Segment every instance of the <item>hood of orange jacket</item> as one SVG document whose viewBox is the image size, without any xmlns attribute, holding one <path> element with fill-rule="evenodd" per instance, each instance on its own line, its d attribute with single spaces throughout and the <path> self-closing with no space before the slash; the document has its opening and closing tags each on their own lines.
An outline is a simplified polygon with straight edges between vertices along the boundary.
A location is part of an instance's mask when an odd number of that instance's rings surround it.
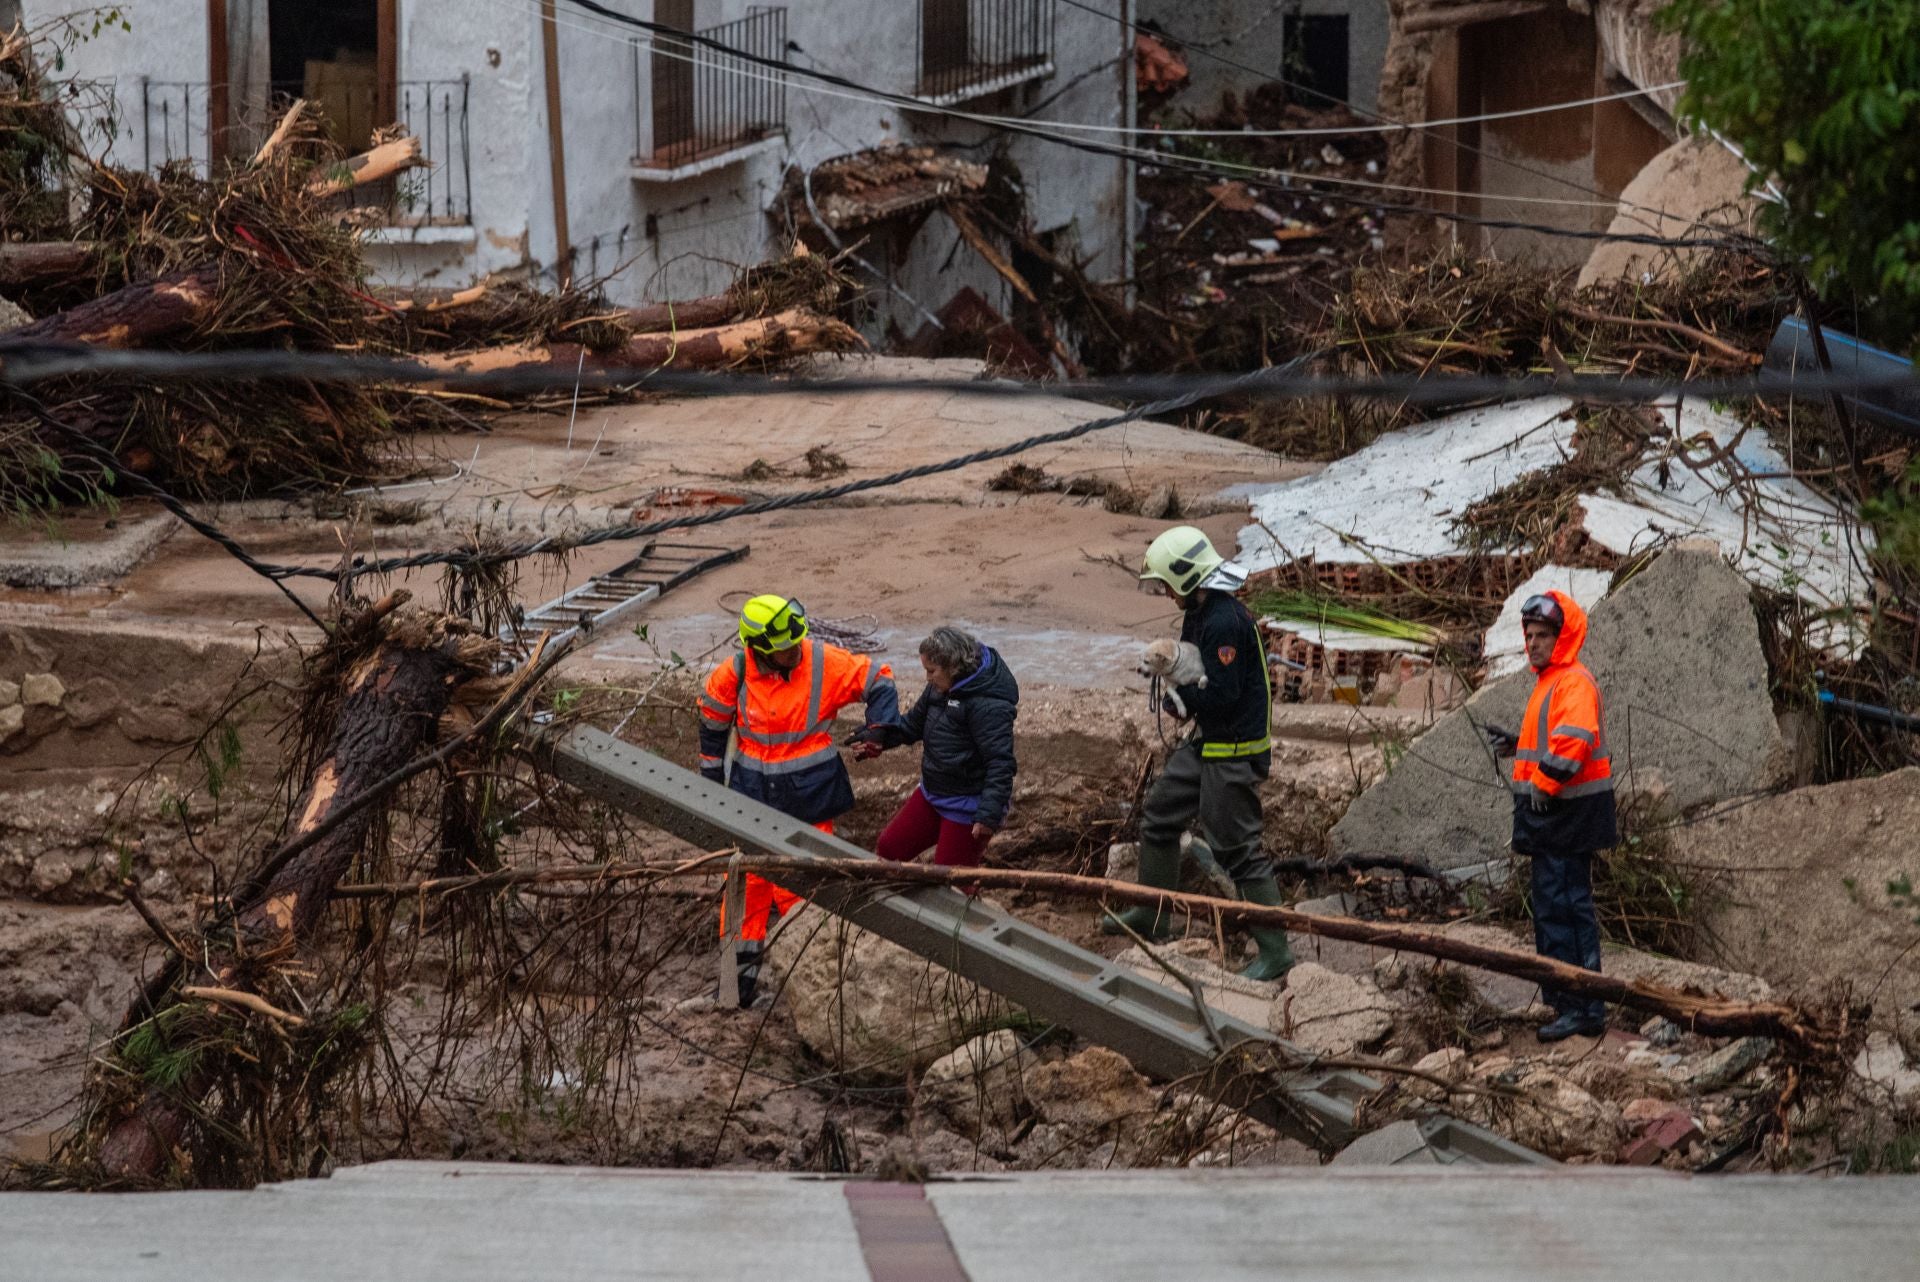
<svg viewBox="0 0 1920 1282">
<path fill-rule="evenodd" d="M 1546 594 L 1556 601 L 1562 612 L 1563 622 L 1546 667 L 1535 667 L 1534 672 L 1541 673 L 1576 662 L 1587 636 L 1588 620 L 1585 610 L 1570 596 L 1558 590 L 1549 590 Z"/>
</svg>

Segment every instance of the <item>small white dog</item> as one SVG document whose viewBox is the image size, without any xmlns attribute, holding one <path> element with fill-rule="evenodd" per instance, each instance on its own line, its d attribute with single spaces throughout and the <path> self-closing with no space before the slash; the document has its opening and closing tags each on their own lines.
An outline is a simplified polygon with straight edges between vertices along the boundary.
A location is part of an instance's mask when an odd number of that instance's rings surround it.
<svg viewBox="0 0 1920 1282">
<path fill-rule="evenodd" d="M 1197 646 L 1188 642 L 1163 639 L 1148 644 L 1144 649 L 1138 669 L 1140 675 L 1161 678 L 1165 685 L 1167 696 L 1178 709 L 1180 718 L 1186 719 L 1186 709 L 1177 692 L 1177 687 L 1188 686 L 1206 687 L 1207 679 L 1202 658 Z"/>
</svg>

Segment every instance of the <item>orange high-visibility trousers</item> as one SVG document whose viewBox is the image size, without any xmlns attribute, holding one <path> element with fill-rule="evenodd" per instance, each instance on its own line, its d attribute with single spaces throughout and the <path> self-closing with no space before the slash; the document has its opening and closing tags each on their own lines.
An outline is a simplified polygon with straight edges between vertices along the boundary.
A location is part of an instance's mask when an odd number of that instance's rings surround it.
<svg viewBox="0 0 1920 1282">
<path fill-rule="evenodd" d="M 802 901 L 802 897 L 752 873 L 745 875 L 741 932 L 741 943 L 755 943 L 764 941 L 769 929 L 771 914 L 776 907 L 784 916 Z M 834 831 L 833 821 L 826 821 L 812 826 L 831 836 Z M 724 937 L 727 932 L 724 894 L 720 916 L 720 933 Z"/>
</svg>

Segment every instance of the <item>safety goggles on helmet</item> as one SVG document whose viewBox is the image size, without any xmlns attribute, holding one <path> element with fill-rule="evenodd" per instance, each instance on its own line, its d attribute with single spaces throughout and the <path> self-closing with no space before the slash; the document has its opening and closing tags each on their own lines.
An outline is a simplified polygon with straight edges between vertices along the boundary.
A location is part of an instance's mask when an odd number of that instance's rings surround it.
<svg viewBox="0 0 1920 1282">
<path fill-rule="evenodd" d="M 741 611 L 738 635 L 745 646 L 760 654 L 771 654 L 790 649 L 804 641 L 809 630 L 805 608 L 799 601 L 775 595 L 762 595 L 749 600 Z"/>
<path fill-rule="evenodd" d="M 1552 596 L 1545 594 L 1537 594 L 1529 597 L 1522 605 L 1521 616 L 1523 622 L 1536 622 L 1544 624 L 1557 631 L 1564 626 L 1564 614 L 1560 605 Z"/>
</svg>

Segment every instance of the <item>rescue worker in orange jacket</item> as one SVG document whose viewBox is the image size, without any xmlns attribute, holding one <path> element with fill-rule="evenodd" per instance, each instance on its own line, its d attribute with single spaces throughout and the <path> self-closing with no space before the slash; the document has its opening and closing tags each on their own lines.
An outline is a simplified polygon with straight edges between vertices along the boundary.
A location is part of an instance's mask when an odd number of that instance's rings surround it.
<svg viewBox="0 0 1920 1282">
<path fill-rule="evenodd" d="M 890 726 L 899 722 L 898 696 L 890 667 L 870 657 L 810 639 L 806 611 L 799 602 L 779 595 L 760 595 L 746 602 L 737 625 L 743 651 L 712 670 L 700 698 L 699 757 L 702 776 L 831 834 L 834 819 L 854 806 L 851 779 L 830 731 L 840 709 L 863 702 L 868 726 Z M 762 951 L 772 911 L 788 912 L 800 898 L 754 875 L 747 875 L 738 953 L 740 1005 L 750 1006 L 755 995 Z"/>
<path fill-rule="evenodd" d="M 1601 962 L 1599 932 L 1592 892 L 1591 867 L 1594 854 L 1618 844 L 1615 804 L 1602 697 L 1592 674 L 1577 660 L 1588 630 L 1585 612 L 1570 596 L 1554 590 L 1523 602 L 1522 623 L 1528 659 L 1538 677 L 1518 733 L 1486 726 L 1486 735 L 1502 756 L 1513 755 L 1513 850 L 1531 858 L 1531 889 L 1537 952 L 1597 972 Z M 1605 1029 L 1604 1003 L 1546 987 L 1542 995 L 1557 1015 L 1537 1032 L 1541 1042 L 1555 1042 L 1571 1036 L 1599 1036 Z"/>
</svg>

